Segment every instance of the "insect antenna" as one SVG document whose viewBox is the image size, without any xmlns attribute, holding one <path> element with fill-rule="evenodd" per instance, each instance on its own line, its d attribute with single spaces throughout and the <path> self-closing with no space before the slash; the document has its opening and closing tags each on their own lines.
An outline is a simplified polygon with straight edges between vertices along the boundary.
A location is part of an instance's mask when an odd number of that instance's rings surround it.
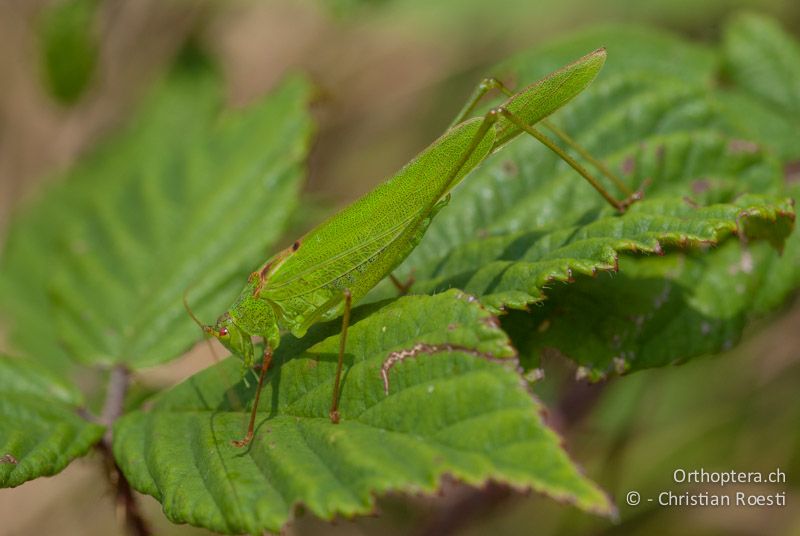
<svg viewBox="0 0 800 536">
<path fill-rule="evenodd" d="M 191 287 L 187 287 L 184 291 L 182 298 L 183 304 L 185 309 L 191 318 L 201 329 L 204 333 L 208 333 L 210 328 L 202 323 L 194 313 L 189 305 L 188 300 L 188 294 Z"/>
<path fill-rule="evenodd" d="M 211 327 L 202 323 L 192 310 L 188 302 L 188 294 L 191 287 L 187 287 L 183 294 L 183 304 L 185 309 L 191 318 L 201 329 L 204 335 L 204 338 L 207 343 L 211 353 L 214 363 L 219 363 L 220 361 L 210 337 L 212 331 Z"/>
<path fill-rule="evenodd" d="M 204 335 L 204 338 L 209 347 L 212 358 L 215 364 L 219 364 L 221 361 L 212 341 L 212 328 L 202 323 L 194 313 L 189 304 L 188 298 L 188 294 L 192 286 L 186 288 L 183 294 L 183 305 L 188 314 L 191 318 L 201 329 Z M 233 408 L 243 408 L 244 405 L 236 394 L 229 389 L 226 393 L 228 404 Z M 231 384 L 235 382 L 228 381 L 228 378 L 224 378 L 227 383 Z"/>
</svg>

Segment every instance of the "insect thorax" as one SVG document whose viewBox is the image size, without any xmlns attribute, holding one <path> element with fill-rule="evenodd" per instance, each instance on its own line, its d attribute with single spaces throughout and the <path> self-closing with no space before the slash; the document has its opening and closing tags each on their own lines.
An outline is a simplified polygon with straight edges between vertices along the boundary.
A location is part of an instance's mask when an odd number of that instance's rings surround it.
<svg viewBox="0 0 800 536">
<path fill-rule="evenodd" d="M 277 347 L 280 341 L 278 321 L 275 311 L 269 302 L 255 295 L 256 286 L 255 282 L 250 282 L 243 290 L 228 312 L 231 317 L 240 328 L 252 336 L 262 337 L 273 349 Z"/>
</svg>

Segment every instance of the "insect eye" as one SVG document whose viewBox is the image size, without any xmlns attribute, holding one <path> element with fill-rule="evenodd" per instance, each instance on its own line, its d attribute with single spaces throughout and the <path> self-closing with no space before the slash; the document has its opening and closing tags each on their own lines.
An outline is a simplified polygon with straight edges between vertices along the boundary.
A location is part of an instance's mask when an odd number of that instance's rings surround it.
<svg viewBox="0 0 800 536">
<path fill-rule="evenodd" d="M 228 334 L 228 329 L 224 327 L 219 329 L 219 337 L 226 337 Z"/>
</svg>

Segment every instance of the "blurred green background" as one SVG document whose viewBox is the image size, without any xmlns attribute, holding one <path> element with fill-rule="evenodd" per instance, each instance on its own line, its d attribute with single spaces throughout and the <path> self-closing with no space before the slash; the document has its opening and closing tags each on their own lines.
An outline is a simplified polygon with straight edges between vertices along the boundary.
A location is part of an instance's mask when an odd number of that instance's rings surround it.
<svg viewBox="0 0 800 536">
<path fill-rule="evenodd" d="M 488 67 L 513 53 L 585 27 L 606 22 L 647 23 L 702 42 L 716 42 L 727 16 L 744 8 L 775 15 L 794 36 L 800 35 L 800 3 L 795 0 L 729 1 L 651 0 L 466 1 L 374 0 L 200 2 L 185 0 L 72 0 L 66 1 L 4 0 L 0 10 L 0 226 L 40 188 L 125 121 L 149 86 L 188 48 L 209 54 L 224 78 L 230 106 L 242 106 L 268 91 L 287 71 L 306 70 L 321 88 L 314 112 L 320 126 L 309 164 L 307 219 L 315 219 L 363 193 L 398 168 L 442 131 Z M 744 343 L 733 352 L 680 367 L 647 371 L 594 387 L 575 383 L 568 365 L 556 358 L 545 363 L 546 379 L 536 388 L 550 410 L 546 419 L 564 435 L 567 448 L 592 478 L 612 494 L 620 508 L 619 525 L 540 496 L 520 494 L 495 486 L 476 492 L 449 481 L 438 498 L 390 496 L 380 500 L 377 516 L 330 525 L 301 514 L 287 530 L 289 534 L 516 534 L 585 534 L 800 535 L 800 329 L 800 303 L 750 328 Z M 117 534 L 113 501 L 92 454 L 59 475 L 0 492 L 2 534 Z M 787 490 L 786 508 L 664 508 L 623 505 L 626 491 L 636 490 L 646 495 L 673 488 L 672 471 L 704 468 L 710 470 L 770 471 L 778 467 L 788 474 L 785 487 L 763 486 L 764 493 Z M 151 373 L 162 383 L 174 383 L 208 363 L 207 356 L 195 355 Z M 169 525 L 152 499 L 141 497 L 157 534 L 206 534 L 200 530 Z"/>
</svg>

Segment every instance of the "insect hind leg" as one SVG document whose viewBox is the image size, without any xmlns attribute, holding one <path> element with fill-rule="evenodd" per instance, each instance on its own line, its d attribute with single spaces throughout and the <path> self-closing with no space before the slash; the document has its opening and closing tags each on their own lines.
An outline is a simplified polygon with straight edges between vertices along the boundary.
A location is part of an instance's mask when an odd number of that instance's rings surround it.
<svg viewBox="0 0 800 536">
<path fill-rule="evenodd" d="M 495 109 L 499 115 L 504 117 L 518 128 L 532 136 L 552 151 L 577 172 L 610 204 L 620 212 L 624 212 L 632 203 L 640 199 L 642 196 L 641 192 L 633 192 L 625 199 L 619 200 L 606 190 L 594 176 L 572 157 L 547 136 L 534 127 L 528 124 L 506 108 L 501 106 Z M 625 192 L 631 192 L 626 186 Z M 590 157 L 590 162 L 597 161 Z"/>
<path fill-rule="evenodd" d="M 495 88 L 508 97 L 512 96 L 513 92 L 509 89 L 499 80 L 493 77 L 489 77 L 483 79 L 476 87 L 462 109 L 451 124 L 451 127 L 467 119 L 487 93 Z"/>
</svg>

